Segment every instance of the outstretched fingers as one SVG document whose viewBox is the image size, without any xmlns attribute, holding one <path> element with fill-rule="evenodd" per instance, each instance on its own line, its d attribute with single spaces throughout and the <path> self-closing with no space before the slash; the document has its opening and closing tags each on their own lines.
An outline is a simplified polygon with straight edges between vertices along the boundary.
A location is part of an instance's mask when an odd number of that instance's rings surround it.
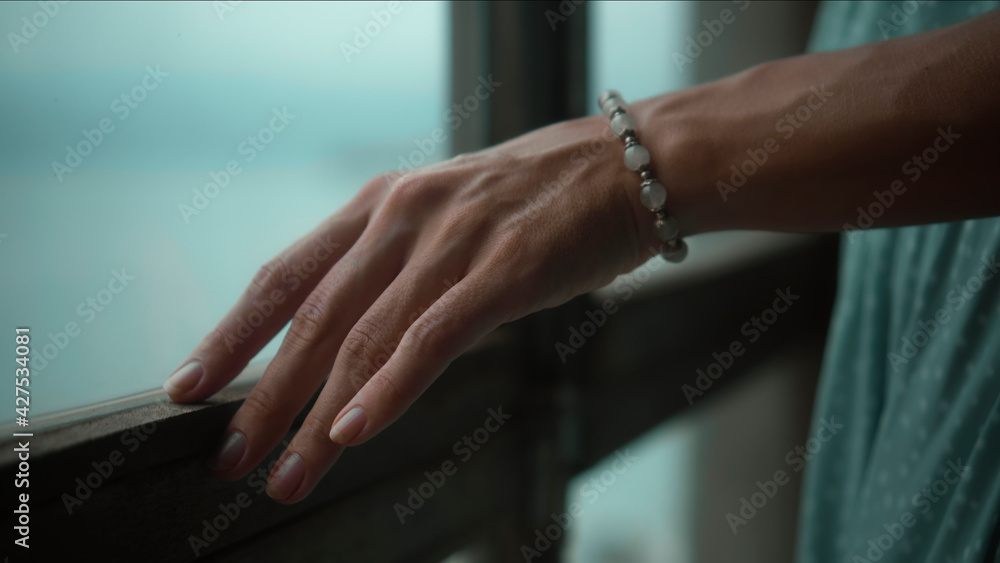
<svg viewBox="0 0 1000 563">
<path fill-rule="evenodd" d="M 369 380 L 338 414 L 329 432 L 329 440 L 348 447 L 358 445 L 371 438 L 398 418 L 433 382 L 456 357 L 485 335 L 510 318 L 510 311 L 497 295 L 490 295 L 490 282 L 486 276 L 467 277 L 448 292 L 412 324 L 389 361 Z"/>
<path fill-rule="evenodd" d="M 238 375 L 255 355 L 280 331 L 325 275 L 356 242 L 368 223 L 367 200 L 360 198 L 341 212 L 329 218 L 260 268 L 237 302 L 215 328 L 197 346 L 165 383 L 164 388 L 175 402 L 196 402 L 211 396 Z"/>
<path fill-rule="evenodd" d="M 398 245 L 387 244 L 367 235 L 361 239 L 324 278 L 294 314 L 289 330 L 276 356 L 269 364 L 264 374 L 230 422 L 221 443 L 210 464 L 219 476 L 225 478 L 238 478 L 250 470 L 278 443 L 329 373 L 342 342 L 353 324 L 379 296 L 398 274 L 405 250 Z"/>
<path fill-rule="evenodd" d="M 247 364 L 283 327 L 330 267 L 338 260 L 349 245 L 337 241 L 337 231 L 326 232 L 307 236 L 263 266 L 235 305 L 209 335 L 204 338 L 178 370 L 165 382 L 164 388 L 173 400 L 179 402 L 195 402 L 212 395 L 237 376 Z"/>
<path fill-rule="evenodd" d="M 475 290 L 477 280 L 467 277 L 453 284 L 458 272 L 439 269 L 429 272 L 414 268 L 404 271 L 359 321 L 345 340 L 323 392 L 271 475 L 267 493 L 278 502 L 293 503 L 305 497 L 334 462 L 346 444 L 354 445 L 375 434 L 404 412 L 457 355 L 501 322 L 494 302 Z M 346 420 L 339 427 L 355 434 L 354 439 L 338 442 L 331 439 L 333 423 Z M 363 407 L 362 416 L 344 414 L 353 405 Z M 392 372 L 391 379 L 382 379 Z"/>
</svg>

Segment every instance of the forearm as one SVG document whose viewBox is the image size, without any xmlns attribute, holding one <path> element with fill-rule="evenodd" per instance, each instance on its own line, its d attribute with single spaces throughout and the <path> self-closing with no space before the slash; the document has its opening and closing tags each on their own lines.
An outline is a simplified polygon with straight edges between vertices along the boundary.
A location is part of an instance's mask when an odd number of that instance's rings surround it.
<svg viewBox="0 0 1000 563">
<path fill-rule="evenodd" d="M 640 141 L 653 153 L 654 174 L 668 187 L 668 206 L 681 222 L 683 234 L 732 229 L 761 229 L 785 231 L 839 231 L 847 224 L 858 226 L 859 206 L 867 211 L 874 201 L 884 209 L 873 226 L 888 227 L 1000 215 L 1000 194 L 996 178 L 997 134 L 1000 119 L 1000 14 L 990 14 L 955 26 L 910 37 L 834 52 L 812 54 L 768 63 L 720 81 L 632 104 L 629 110 L 638 117 Z M 636 215 L 645 219 L 649 213 L 636 204 Z M 646 242 L 656 244 L 650 228 Z"/>
</svg>

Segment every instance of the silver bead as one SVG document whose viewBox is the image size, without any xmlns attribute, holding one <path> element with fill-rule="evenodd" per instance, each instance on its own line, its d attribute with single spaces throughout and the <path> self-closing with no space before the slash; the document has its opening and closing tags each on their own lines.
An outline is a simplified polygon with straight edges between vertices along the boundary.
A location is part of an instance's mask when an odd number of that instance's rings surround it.
<svg viewBox="0 0 1000 563">
<path fill-rule="evenodd" d="M 678 263 L 684 260 L 688 254 L 688 247 L 686 243 L 683 239 L 678 239 L 664 245 L 664 249 L 660 255 L 663 259 L 674 263 Z"/>
<path fill-rule="evenodd" d="M 634 144 L 626 147 L 624 154 L 624 161 L 627 168 L 633 171 L 639 171 L 649 164 L 650 160 L 650 153 L 646 148 L 639 144 Z"/>
<path fill-rule="evenodd" d="M 650 180 L 643 182 L 640 194 L 640 198 L 644 206 L 651 211 L 654 212 L 661 210 L 667 199 L 667 193 L 666 189 L 662 184 L 655 180 Z"/>
<path fill-rule="evenodd" d="M 609 120 L 615 112 L 619 111 L 623 112 L 625 111 L 624 104 L 619 98 L 609 98 L 601 107 L 604 114 Z"/>
<path fill-rule="evenodd" d="M 652 176 L 651 172 L 648 170 L 644 170 L 640 172 L 640 176 L 641 178 L 644 182 L 653 179 Z"/>
<path fill-rule="evenodd" d="M 672 216 L 667 216 L 664 220 L 659 217 L 654 221 L 654 228 L 657 236 L 662 242 L 669 243 L 678 237 L 679 231 L 679 224 L 676 218 Z"/>
</svg>

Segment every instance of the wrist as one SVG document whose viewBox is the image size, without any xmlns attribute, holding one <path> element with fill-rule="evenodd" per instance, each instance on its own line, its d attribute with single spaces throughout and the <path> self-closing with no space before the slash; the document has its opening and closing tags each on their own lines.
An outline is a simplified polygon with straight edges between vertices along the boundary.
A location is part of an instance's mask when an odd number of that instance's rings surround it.
<svg viewBox="0 0 1000 563">
<path fill-rule="evenodd" d="M 636 115 L 628 110 L 629 105 L 616 90 L 606 90 L 599 96 L 598 103 L 613 135 L 623 143 L 622 161 L 626 168 L 634 173 L 633 185 L 637 185 L 639 206 L 632 196 L 629 208 L 634 222 L 640 224 L 650 219 L 643 220 L 642 216 L 651 217 L 654 238 L 649 235 L 649 229 L 638 228 L 637 236 L 640 246 L 647 247 L 651 255 L 659 254 L 665 260 L 676 263 L 683 261 L 688 253 L 688 248 L 678 219 L 667 204 L 668 195 L 667 190 L 656 173 L 656 166 L 653 162 L 653 154 L 640 138 L 640 129 Z"/>
<path fill-rule="evenodd" d="M 608 188 L 612 202 L 616 202 L 614 210 L 618 215 L 620 223 L 627 232 L 630 254 L 626 259 L 624 272 L 633 269 L 657 254 L 662 243 L 657 239 L 653 226 L 653 215 L 642 203 L 640 197 L 640 177 L 636 172 L 629 170 L 625 164 L 623 154 L 625 143 L 611 131 L 608 119 L 602 115 L 584 117 L 577 121 L 587 122 L 588 138 L 584 150 L 593 157 L 594 165 L 588 175 L 591 180 L 597 179 Z"/>
<path fill-rule="evenodd" d="M 718 150 L 698 131 L 709 125 L 689 118 L 688 100 L 693 92 L 703 90 L 699 88 L 643 100 L 630 104 L 629 111 L 636 116 L 640 141 L 650 151 L 651 159 L 650 168 L 653 174 L 667 189 L 666 208 L 679 222 L 681 237 L 722 229 L 725 211 L 719 204 L 717 194 L 706 186 L 707 179 L 715 177 Z M 649 223 L 650 211 L 643 207 L 636 194 L 636 204 L 640 219 L 644 217 Z M 650 224 L 648 231 L 654 244 L 660 244 Z"/>
<path fill-rule="evenodd" d="M 627 168 L 624 157 L 625 142 L 613 133 L 608 119 L 602 115 L 589 118 L 595 120 L 600 132 L 600 141 L 591 144 L 606 147 L 602 155 L 602 165 L 613 172 L 612 186 L 627 215 L 626 223 L 634 234 L 631 238 L 631 244 L 634 249 L 635 261 L 634 267 L 657 255 L 660 251 L 663 243 L 656 235 L 654 224 L 655 215 L 644 205 L 640 196 L 642 179 L 638 173 Z M 649 169 L 655 174 L 654 163 L 651 158 Z"/>
</svg>

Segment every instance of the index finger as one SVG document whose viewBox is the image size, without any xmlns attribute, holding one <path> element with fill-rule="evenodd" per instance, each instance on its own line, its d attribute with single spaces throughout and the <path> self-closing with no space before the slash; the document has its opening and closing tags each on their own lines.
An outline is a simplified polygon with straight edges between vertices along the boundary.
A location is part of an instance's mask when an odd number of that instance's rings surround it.
<svg viewBox="0 0 1000 563">
<path fill-rule="evenodd" d="M 239 374 L 249 362 L 285 325 L 327 272 L 355 242 L 367 224 L 368 214 L 347 208 L 324 222 L 260 268 L 237 302 L 220 322 L 196 347 L 182 365 L 165 381 L 164 388 L 173 400 L 179 402 L 199 401 L 215 393 Z"/>
</svg>

